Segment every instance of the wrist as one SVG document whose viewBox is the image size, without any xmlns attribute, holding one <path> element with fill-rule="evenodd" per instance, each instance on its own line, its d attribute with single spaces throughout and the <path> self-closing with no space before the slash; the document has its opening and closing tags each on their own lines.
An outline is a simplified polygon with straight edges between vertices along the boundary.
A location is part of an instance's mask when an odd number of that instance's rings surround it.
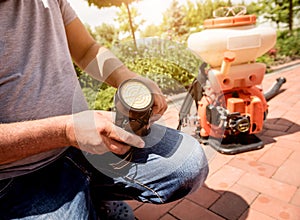
<svg viewBox="0 0 300 220">
<path fill-rule="evenodd" d="M 140 77 L 139 75 L 131 71 L 124 65 L 118 68 L 107 78 L 106 82 L 113 86 L 113 87 L 118 88 L 120 84 L 124 81 L 128 79 L 131 79 Z"/>
<path fill-rule="evenodd" d="M 65 118 L 64 133 L 64 137 L 68 144 L 68 146 L 72 146 L 77 147 L 78 144 L 77 143 L 75 132 L 74 122 L 73 117 L 73 115 L 69 115 L 65 116 Z"/>
</svg>

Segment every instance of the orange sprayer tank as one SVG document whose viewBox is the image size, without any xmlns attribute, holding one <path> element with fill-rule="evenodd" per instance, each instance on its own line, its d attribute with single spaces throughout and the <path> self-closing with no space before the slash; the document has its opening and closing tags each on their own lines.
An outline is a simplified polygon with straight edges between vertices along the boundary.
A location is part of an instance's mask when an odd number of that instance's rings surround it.
<svg viewBox="0 0 300 220">
<path fill-rule="evenodd" d="M 250 61 L 255 61 L 255 59 L 265 53 L 275 45 L 276 41 L 276 32 L 273 28 L 267 27 L 260 27 L 255 25 L 256 21 L 256 15 L 244 15 L 245 16 L 219 18 L 217 19 L 209 19 L 205 21 L 204 26 L 205 30 L 197 33 L 191 34 L 188 40 L 188 47 L 194 51 L 207 63 L 214 67 L 221 66 L 224 52 L 229 51 L 235 52 L 236 58 L 232 65 L 246 63 Z"/>
</svg>

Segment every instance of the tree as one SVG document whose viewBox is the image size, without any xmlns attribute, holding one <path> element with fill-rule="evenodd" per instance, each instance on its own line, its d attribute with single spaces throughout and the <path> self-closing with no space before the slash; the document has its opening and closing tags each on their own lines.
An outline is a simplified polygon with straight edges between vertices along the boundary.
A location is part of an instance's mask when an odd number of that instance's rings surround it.
<svg viewBox="0 0 300 220">
<path fill-rule="evenodd" d="M 189 0 L 187 0 L 187 3 L 185 7 L 184 8 L 184 13 L 186 14 L 185 19 L 186 24 L 189 29 L 194 29 L 196 32 L 201 30 L 202 29 L 201 27 L 203 23 L 203 19 L 202 12 L 204 12 L 202 5 L 204 5 L 200 2 L 198 0 L 195 4 Z"/>
<path fill-rule="evenodd" d="M 143 38 L 151 37 L 156 36 L 160 36 L 161 34 L 161 30 L 160 25 L 157 25 L 152 24 L 148 25 L 145 29 L 145 30 L 140 33 L 140 37 Z"/>
<path fill-rule="evenodd" d="M 117 12 L 117 17 L 115 20 L 119 23 L 120 27 L 119 26 L 120 31 L 124 33 L 131 32 L 132 38 L 133 36 L 133 41 L 136 48 L 136 42 L 135 33 L 139 26 L 143 24 L 144 22 L 144 20 L 138 20 L 138 18 L 140 15 L 138 12 L 137 8 L 133 7 L 131 7 L 131 11 L 126 5 L 123 4 L 120 8 L 120 11 Z M 132 21 L 130 25 L 127 20 L 131 20 Z"/>
<path fill-rule="evenodd" d="M 88 1 L 89 5 L 93 4 L 98 7 L 101 8 L 105 7 L 109 7 L 114 6 L 119 7 L 123 4 L 127 4 L 128 5 L 137 0 L 85 0 Z"/>
<path fill-rule="evenodd" d="M 86 1 L 90 4 L 89 5 L 93 4 L 99 8 L 115 6 L 119 7 L 123 5 L 124 4 L 127 10 L 128 15 L 128 19 L 131 31 L 131 32 L 135 47 L 136 47 L 136 41 L 134 29 L 132 22 L 132 18 L 131 13 L 129 6 L 132 2 L 136 1 L 138 0 L 84 0 Z"/>
<path fill-rule="evenodd" d="M 291 31 L 293 27 L 293 0 L 289 0 L 289 30 Z"/>
<path fill-rule="evenodd" d="M 169 8 L 164 12 L 163 17 L 162 30 L 166 33 L 167 33 L 169 39 L 176 39 L 180 41 L 186 40 L 183 38 L 188 34 L 189 30 L 186 24 L 185 17 L 186 16 L 183 9 L 183 6 L 179 5 L 179 4 L 177 0 L 173 0 Z"/>
<path fill-rule="evenodd" d="M 111 48 L 114 43 L 118 40 L 119 30 L 117 30 L 115 26 L 108 24 L 104 23 L 99 26 L 95 27 L 95 30 L 93 31 L 91 30 L 92 35 L 96 41 L 102 45 L 107 46 L 105 47 Z"/>
<path fill-rule="evenodd" d="M 230 1 L 226 2 L 222 0 L 203 0 L 197 1 L 194 3 L 189 0 L 187 0 L 187 3 L 185 7 L 184 5 L 185 22 L 186 26 L 190 29 L 191 32 L 194 32 L 201 31 L 204 20 L 211 18 L 212 18 L 213 12 L 217 8 L 226 6 L 230 6 L 231 2 Z"/>
<path fill-rule="evenodd" d="M 278 29 L 280 26 L 280 24 L 287 24 L 288 27 L 290 31 L 290 33 L 293 29 L 293 24 L 294 16 L 298 16 L 300 8 L 299 7 L 299 0 L 291 0 L 287 1 L 281 0 L 260 0 L 256 3 L 249 4 L 252 10 L 253 8 L 253 12 L 259 15 L 260 15 L 266 19 L 276 23 Z"/>
</svg>

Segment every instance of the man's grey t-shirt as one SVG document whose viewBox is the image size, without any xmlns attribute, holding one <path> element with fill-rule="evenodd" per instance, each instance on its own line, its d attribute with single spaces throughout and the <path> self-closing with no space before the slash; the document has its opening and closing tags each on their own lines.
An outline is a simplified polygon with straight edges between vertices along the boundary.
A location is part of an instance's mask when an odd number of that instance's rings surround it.
<svg viewBox="0 0 300 220">
<path fill-rule="evenodd" d="M 39 119 L 60 115 L 69 114 L 87 109 L 87 105 L 79 87 L 77 78 L 69 51 L 65 31 L 65 26 L 75 19 L 76 15 L 66 0 L 1 0 L 0 3 L 0 114 L 0 123 L 8 123 Z M 60 155 L 65 148 L 42 153 L 10 164 L 0 165 L 0 179 L 2 179 L 24 174 L 32 171 L 52 161 Z"/>
</svg>

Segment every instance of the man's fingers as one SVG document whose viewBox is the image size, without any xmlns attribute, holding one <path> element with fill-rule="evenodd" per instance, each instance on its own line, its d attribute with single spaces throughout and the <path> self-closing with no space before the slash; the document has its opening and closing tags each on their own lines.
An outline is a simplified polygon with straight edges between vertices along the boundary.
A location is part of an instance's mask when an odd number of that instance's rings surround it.
<svg viewBox="0 0 300 220">
<path fill-rule="evenodd" d="M 125 154 L 126 153 L 130 150 L 131 146 L 128 145 L 122 142 L 117 141 L 108 137 L 103 137 L 103 139 L 104 143 L 109 150 L 110 151 L 116 154 L 121 155 Z"/>
<path fill-rule="evenodd" d="M 155 114 L 151 116 L 149 120 L 149 125 L 151 125 L 155 122 L 159 120 L 162 116 L 163 115 Z"/>
<path fill-rule="evenodd" d="M 111 131 L 109 131 L 108 136 L 110 138 L 118 142 L 122 142 L 134 147 L 141 148 L 142 148 L 146 145 L 145 144 L 141 137 L 138 136 L 134 134 L 128 132 L 119 127 L 112 124 Z"/>
<path fill-rule="evenodd" d="M 154 95 L 155 102 L 154 103 L 153 109 L 153 113 L 159 115 L 163 115 L 167 109 L 168 107 L 166 100 L 162 94 L 158 93 Z"/>
</svg>

